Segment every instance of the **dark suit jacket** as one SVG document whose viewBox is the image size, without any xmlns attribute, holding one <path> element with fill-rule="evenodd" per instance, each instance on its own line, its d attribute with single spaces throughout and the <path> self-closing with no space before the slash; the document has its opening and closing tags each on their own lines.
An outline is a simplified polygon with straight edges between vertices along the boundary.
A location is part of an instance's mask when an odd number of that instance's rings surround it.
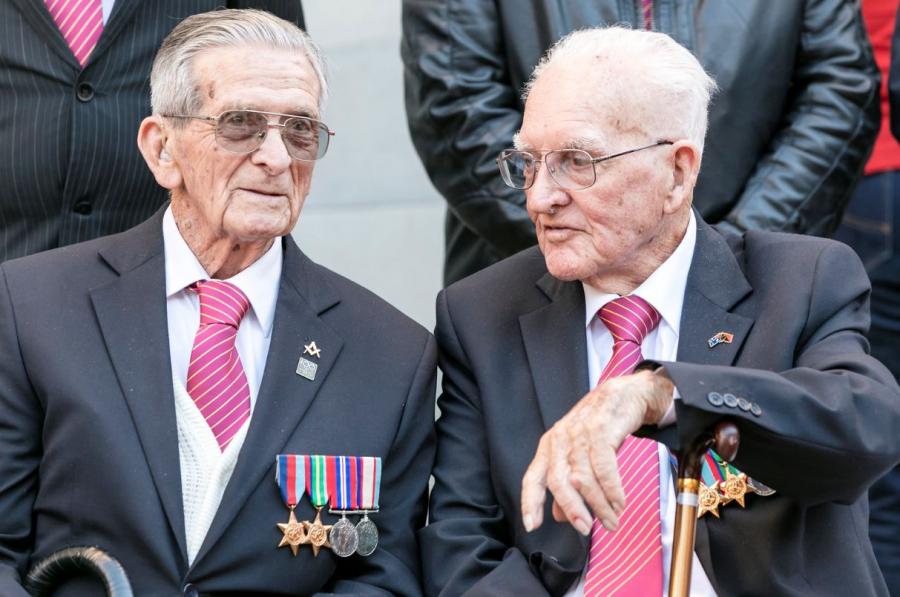
<svg viewBox="0 0 900 597">
<path fill-rule="evenodd" d="M 149 76 L 151 64 L 164 37 L 185 17 L 224 6 L 261 8 L 303 26 L 301 0 L 117 0 L 103 32 L 85 68 L 81 69 L 42 0 L 8 0 L 0 3 L 0 181 L 4 187 L 0 199 L 0 261 L 128 229 L 152 215 L 167 199 L 167 193 L 156 184 L 138 152 L 135 139 L 140 121 L 150 114 Z"/>
<path fill-rule="evenodd" d="M 345 594 L 416 595 L 420 593 L 418 554 L 414 531 L 424 523 L 426 493 L 432 460 L 436 345 L 429 333 L 368 291 L 310 261 L 287 236 L 284 240 L 284 261 L 269 354 L 248 434 L 215 518 L 192 567 L 187 564 L 175 412 L 167 333 L 161 214 L 124 233 L 12 261 L 0 266 L 0 439 L 0 596 L 18 595 L 20 576 L 35 562 L 66 546 L 97 545 L 122 562 L 138 595 L 173 596 L 189 583 L 204 595 L 306 595 L 323 591 Z M 294 558 L 288 548 L 276 549 L 282 535 L 275 525 L 289 518 L 273 477 L 277 453 L 381 456 L 384 462 L 380 513 L 372 517 L 382 536 L 373 556 L 341 559 L 324 549 L 315 559 L 307 546 Z M 311 339 L 322 349 L 314 382 L 295 374 L 298 358 Z M 297 510 L 298 520 L 312 520 L 314 513 L 307 496 Z M 61 594 L 90 595 L 80 588 Z M 337 518 L 323 513 L 326 524 Z"/>
<path fill-rule="evenodd" d="M 686 287 L 677 363 L 664 363 L 682 396 L 676 407 L 677 424 L 652 435 L 674 449 L 726 415 L 735 419 L 743 438 L 735 466 L 777 490 L 772 497 L 749 496 L 746 510 L 728 506 L 718 519 L 708 516 L 698 520 L 696 553 L 719 595 L 886 595 L 868 538 L 865 488 L 900 458 L 900 392 L 886 368 L 866 354 L 868 282 L 857 256 L 847 247 L 829 240 L 760 231 L 725 237 L 699 221 L 697 243 Z M 583 292 L 579 282 L 562 283 L 548 274 L 541 254 L 535 247 L 445 289 L 437 301 L 439 362 L 444 373 L 430 524 L 420 535 L 427 593 L 449 595 L 561 595 L 575 582 L 585 566 L 588 540 L 568 525 L 553 522 L 548 503 L 544 526 L 528 535 L 521 524 L 520 483 L 542 434 L 588 391 Z M 707 398 L 711 391 L 732 393 L 759 406 L 761 414 L 714 405 Z M 706 340 L 721 330 L 734 333 L 734 342 L 709 349 Z"/>
</svg>

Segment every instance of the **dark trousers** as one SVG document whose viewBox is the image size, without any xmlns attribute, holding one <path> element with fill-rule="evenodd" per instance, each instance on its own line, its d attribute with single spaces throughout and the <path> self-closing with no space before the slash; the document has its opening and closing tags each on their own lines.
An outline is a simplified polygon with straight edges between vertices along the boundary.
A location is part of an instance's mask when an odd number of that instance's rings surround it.
<svg viewBox="0 0 900 597">
<path fill-rule="evenodd" d="M 852 246 L 861 258 L 869 274 L 873 286 L 871 300 L 872 324 L 869 336 L 872 354 L 887 366 L 896 378 L 900 379 L 900 170 L 864 176 L 849 206 L 835 238 Z M 877 482 L 870 490 L 870 535 L 876 555 L 892 596 L 900 597 L 900 466 Z"/>
</svg>

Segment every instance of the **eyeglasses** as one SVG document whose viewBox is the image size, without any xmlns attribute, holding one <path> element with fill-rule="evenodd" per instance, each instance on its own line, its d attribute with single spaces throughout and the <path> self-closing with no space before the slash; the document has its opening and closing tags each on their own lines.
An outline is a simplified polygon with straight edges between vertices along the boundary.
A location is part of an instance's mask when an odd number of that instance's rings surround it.
<svg viewBox="0 0 900 597">
<path fill-rule="evenodd" d="M 251 110 L 230 110 L 215 116 L 204 116 L 164 114 L 163 117 L 201 120 L 215 125 L 215 138 L 218 145 L 227 151 L 239 154 L 248 154 L 258 149 L 265 140 L 269 128 L 278 127 L 282 129 L 281 136 L 289 155 L 294 159 L 304 161 L 313 161 L 323 158 L 328 148 L 330 139 L 335 133 L 329 129 L 325 123 L 308 117 Z M 279 123 L 269 122 L 269 116 L 279 117 L 283 120 Z"/>
<path fill-rule="evenodd" d="M 543 153 L 543 160 L 536 157 L 538 152 L 511 150 L 505 150 L 498 156 L 497 161 L 504 183 L 511 188 L 522 190 L 528 189 L 534 184 L 539 164 L 544 162 L 552 178 L 560 188 L 567 190 L 581 190 L 592 186 L 596 181 L 596 173 L 595 164 L 640 151 L 663 145 L 672 145 L 673 141 L 661 140 L 655 143 L 606 156 L 594 158 L 586 151 L 579 149 L 550 150 Z"/>
</svg>

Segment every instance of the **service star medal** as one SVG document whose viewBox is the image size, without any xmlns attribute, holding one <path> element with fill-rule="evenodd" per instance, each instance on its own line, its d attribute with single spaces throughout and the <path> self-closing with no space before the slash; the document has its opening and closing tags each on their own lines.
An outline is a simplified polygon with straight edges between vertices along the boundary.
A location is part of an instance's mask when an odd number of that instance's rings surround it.
<svg viewBox="0 0 900 597">
<path fill-rule="evenodd" d="M 297 521 L 293 507 L 290 511 L 289 520 L 287 523 L 278 523 L 277 527 L 282 531 L 283 535 L 278 547 L 289 546 L 294 556 L 297 556 L 300 546 L 310 542 L 306 532 L 304 524 Z"/>
<path fill-rule="evenodd" d="M 305 521 L 302 523 L 306 532 L 308 542 L 311 546 L 314 555 L 316 558 L 321 548 L 332 548 L 328 538 L 332 525 L 324 525 L 321 521 L 321 508 L 319 508 L 313 522 Z"/>
<path fill-rule="evenodd" d="M 747 479 L 745 473 L 733 474 L 729 467 L 726 470 L 726 479 L 718 484 L 723 495 L 723 506 L 733 501 L 737 502 L 741 507 L 745 507 L 745 496 L 748 490 Z"/>
<path fill-rule="evenodd" d="M 721 502 L 721 497 L 716 487 L 710 487 L 701 481 L 699 496 L 699 508 L 697 516 L 699 518 L 708 512 L 719 518 L 718 508 Z"/>
</svg>

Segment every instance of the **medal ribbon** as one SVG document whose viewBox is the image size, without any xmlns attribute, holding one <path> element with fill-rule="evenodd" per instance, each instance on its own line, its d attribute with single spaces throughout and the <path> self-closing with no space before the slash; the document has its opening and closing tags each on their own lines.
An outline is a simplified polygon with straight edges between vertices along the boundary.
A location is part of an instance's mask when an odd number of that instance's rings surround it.
<svg viewBox="0 0 900 597">
<path fill-rule="evenodd" d="M 328 467 L 328 488 L 331 510 L 354 510 L 358 508 L 358 458 L 351 456 L 326 456 Z"/>
<path fill-rule="evenodd" d="M 359 457 L 359 508 L 363 510 L 377 510 L 379 507 L 379 501 L 382 463 L 380 457 Z"/>
<path fill-rule="evenodd" d="M 306 472 L 306 487 L 313 505 L 317 508 L 325 506 L 328 502 L 328 470 L 326 457 L 321 455 L 306 455 L 302 457 Z"/>
<path fill-rule="evenodd" d="M 276 456 L 276 482 L 281 492 L 282 498 L 285 504 L 290 508 L 294 508 L 303 497 L 305 486 L 305 467 L 301 456 L 290 454 L 280 454 Z"/>
</svg>

